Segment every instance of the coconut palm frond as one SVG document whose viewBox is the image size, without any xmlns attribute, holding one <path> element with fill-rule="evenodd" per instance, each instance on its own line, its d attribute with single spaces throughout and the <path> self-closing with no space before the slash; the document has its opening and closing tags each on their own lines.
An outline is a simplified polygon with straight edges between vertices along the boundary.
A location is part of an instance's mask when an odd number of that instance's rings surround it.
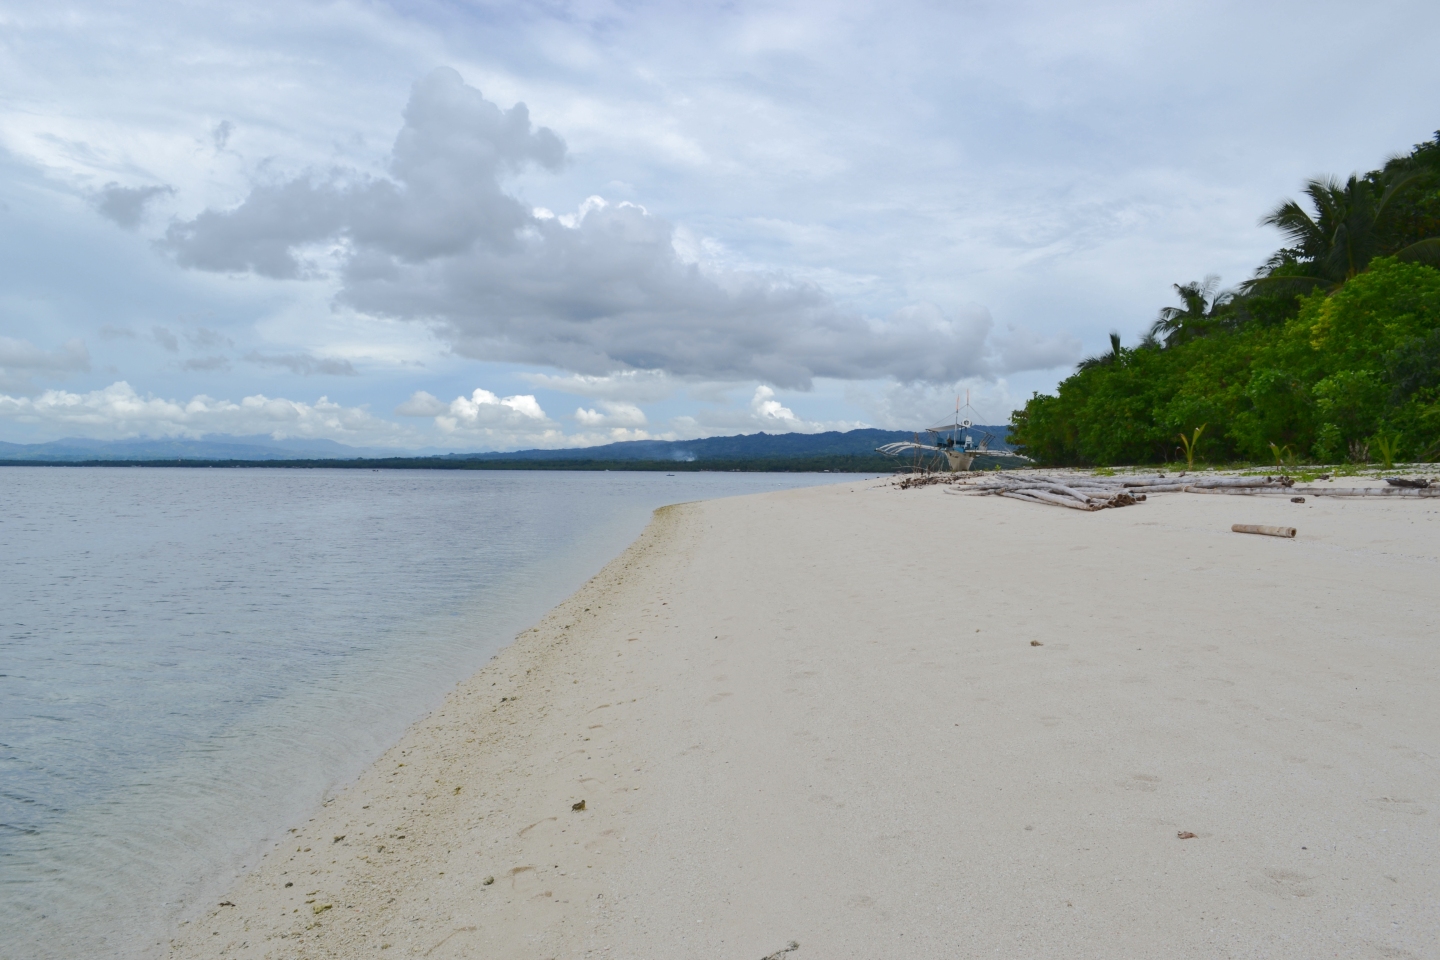
<svg viewBox="0 0 1440 960">
<path fill-rule="evenodd" d="M 1440 266 L 1440 237 L 1432 237 L 1409 245 L 1394 254 L 1398 259 Z"/>
<path fill-rule="evenodd" d="M 1243 282 L 1240 286 L 1241 294 L 1246 296 L 1259 295 L 1293 295 L 1297 296 L 1311 293 L 1318 289 L 1332 290 L 1337 287 L 1338 283 L 1322 277 L 1298 275 L 1271 275 L 1252 278 Z"/>
<path fill-rule="evenodd" d="M 1123 358 L 1120 334 L 1116 331 L 1111 331 L 1110 336 L 1111 349 L 1109 353 L 1097 355 L 1085 358 L 1077 365 L 1077 370 L 1087 370 L 1119 363 Z"/>
<path fill-rule="evenodd" d="M 1166 346 L 1203 334 L 1216 318 L 1216 312 L 1234 300 L 1237 295 L 1236 291 L 1219 291 L 1220 277 L 1212 274 L 1199 281 L 1172 285 L 1183 306 L 1162 308 L 1146 337 L 1158 339 Z"/>
<path fill-rule="evenodd" d="M 1385 226 L 1397 197 L 1419 182 L 1428 172 L 1415 164 L 1388 166 L 1383 175 L 1373 180 L 1352 175 L 1343 183 L 1334 178 L 1311 179 L 1301 191 L 1309 201 L 1313 213 L 1294 200 L 1284 201 L 1260 222 L 1279 229 L 1292 246 L 1276 254 L 1258 277 L 1242 285 L 1241 294 L 1307 292 L 1322 286 L 1331 290 L 1366 269 L 1372 259 L 1382 252 L 1381 244 Z M 1424 240 L 1396 254 L 1419 259 L 1431 256 Z M 1294 265 L 1304 266 L 1303 275 L 1273 276 L 1279 268 Z"/>
</svg>

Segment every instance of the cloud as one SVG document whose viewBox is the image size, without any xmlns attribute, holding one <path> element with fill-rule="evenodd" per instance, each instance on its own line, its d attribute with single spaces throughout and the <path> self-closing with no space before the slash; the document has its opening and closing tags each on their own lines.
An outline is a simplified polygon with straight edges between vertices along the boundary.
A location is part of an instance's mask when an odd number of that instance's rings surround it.
<svg viewBox="0 0 1440 960">
<path fill-rule="evenodd" d="M 1007 324 L 1003 332 L 994 339 L 998 362 L 997 367 L 999 373 L 1011 373 L 1030 370 L 1044 370 L 1070 366 L 1079 360 L 1083 347 L 1078 338 L 1067 333 L 1045 336 L 1013 324 Z"/>
<path fill-rule="evenodd" d="M 484 388 L 477 388 L 468 396 L 461 396 L 447 403 L 424 391 L 418 391 L 396 409 L 398 415 L 414 417 L 432 417 L 436 427 L 448 438 L 484 441 L 498 447 L 512 447 L 522 444 L 537 446 L 558 446 L 566 444 L 567 439 L 554 421 L 549 418 L 533 395 L 515 395 L 502 398 Z"/>
<path fill-rule="evenodd" d="M 602 400 L 597 404 L 599 410 L 592 408 L 577 408 L 574 416 L 577 422 L 586 427 L 625 428 L 643 428 L 648 422 L 646 415 L 639 407 L 632 403 Z"/>
<path fill-rule="evenodd" d="M 33 379 L 38 376 L 53 378 L 90 370 L 90 358 L 85 344 L 80 339 L 71 339 L 55 350 L 47 351 L 27 341 L 0 336 L 0 390 L 24 394 L 34 391 Z"/>
<path fill-rule="evenodd" d="M 752 413 L 760 420 L 772 420 L 787 424 L 798 422 L 793 412 L 774 399 L 774 390 L 767 386 L 762 385 L 757 387 L 751 402 Z"/>
<path fill-rule="evenodd" d="M 953 413 L 957 401 L 963 403 L 968 396 L 978 422 L 988 425 L 1003 425 L 1009 422 L 1011 411 L 1024 402 L 1012 396 L 1010 386 L 1003 377 L 995 381 L 964 381 L 946 384 L 908 384 L 894 383 L 852 384 L 845 389 L 846 400 L 863 408 L 875 426 L 885 429 L 914 430 L 942 422 Z"/>
<path fill-rule="evenodd" d="M 175 334 L 164 326 L 157 325 L 152 327 L 151 333 L 156 342 L 169 352 L 177 352 L 179 348 L 179 341 Z"/>
<path fill-rule="evenodd" d="M 449 405 L 425 391 L 417 391 L 410 398 L 395 409 L 396 415 L 415 417 L 432 417 L 448 412 Z"/>
<path fill-rule="evenodd" d="M 910 308 L 879 322 L 838 308 L 819 287 L 773 275 L 736 272 L 708 273 L 676 256 L 669 225 L 636 206 L 589 200 L 569 227 L 558 219 L 536 221 L 523 249 L 502 255 L 480 250 L 407 268 L 377 257 L 358 256 L 348 265 L 342 299 L 360 311 L 408 319 L 428 318 L 460 355 L 552 365 L 597 378 L 625 369 L 660 371 L 682 378 L 765 381 L 780 386 L 806 388 L 815 376 L 856 379 L 888 375 L 900 379 L 948 379 L 985 370 L 984 337 L 990 325 L 988 314 L 945 315 L 935 307 Z"/>
<path fill-rule="evenodd" d="M 755 387 L 748 400 L 740 405 L 734 405 L 726 397 L 717 395 L 709 398 L 711 405 L 693 414 L 674 417 L 669 422 L 671 437 L 701 437 L 742 433 L 814 433 L 830 431 L 846 431 L 871 426 L 862 420 L 812 420 L 801 416 L 779 399 L 776 391 L 768 385 L 760 384 Z"/>
<path fill-rule="evenodd" d="M 163 242 L 182 265 L 217 271 L 252 272 L 285 280 L 309 274 L 296 249 L 344 236 L 354 247 L 353 259 L 367 257 L 393 263 L 398 269 L 455 256 L 477 247 L 496 252 L 515 250 L 518 231 L 533 219 L 524 204 L 501 191 L 500 178 L 535 165 L 558 170 L 566 152 L 563 142 L 548 128 L 533 129 L 524 103 L 504 111 L 464 84 L 456 71 L 441 67 L 417 83 L 404 115 L 406 122 L 392 148 L 387 179 L 352 174 L 312 175 L 255 188 L 241 206 L 226 212 L 207 210 L 191 221 L 172 224 Z"/>
<path fill-rule="evenodd" d="M 518 395 L 501 398 L 487 390 L 476 388 L 470 397 L 459 397 L 450 403 L 447 413 L 436 417 L 436 422 L 444 431 L 487 429 L 498 427 L 529 426 L 535 422 L 547 422 L 548 418 L 533 395 Z"/>
<path fill-rule="evenodd" d="M 108 3 L 103 16 L 15 16 L 6 21 L 7 88 L 0 127 L 12 302 L 50 306 L 2 331 L 52 348 L 69 335 L 97 344 L 96 365 L 117 364 L 112 379 L 159 391 L 187 357 L 231 353 L 238 375 L 266 380 L 232 394 L 279 390 L 245 351 L 350 356 L 363 374 L 346 382 L 346 404 L 366 399 L 387 416 L 398 400 L 468 368 L 431 334 L 454 316 L 475 343 L 486 330 L 440 289 L 423 288 L 437 307 L 400 303 L 401 322 L 325 308 L 345 281 L 343 269 L 356 250 L 349 228 L 284 250 L 315 283 L 236 281 L 142 262 L 149 240 L 105 223 L 87 198 L 112 181 L 134 189 L 169 183 L 179 197 L 153 196 L 140 219 L 140 233 L 164 232 L 172 209 L 187 223 L 203 210 L 230 211 L 253 192 L 308 177 L 357 204 L 372 180 L 409 190 L 387 166 L 411 82 L 439 63 L 465 64 L 466 77 L 504 108 L 524 100 L 533 123 L 562 133 L 570 149 L 558 176 L 539 166 L 502 184 L 511 197 L 576 218 L 587 194 L 637 202 L 696 239 L 686 259 L 709 276 L 783 269 L 858 314 L 883 319 L 908 302 L 985 303 L 995 320 L 977 364 L 1020 397 L 1053 386 L 1057 376 L 1002 373 L 1028 361 L 1020 345 L 1002 346 L 1011 319 L 1048 336 L 1069 327 L 1093 352 L 1110 329 L 1139 330 L 1172 295 L 1170 284 L 1211 273 L 1244 278 L 1281 240 L 1255 220 L 1314 172 L 1363 170 L 1433 132 L 1440 59 L 1428 54 L 1440 24 L 1440 4 L 1406 0 L 1360 19 L 1332 0 L 1305 18 L 1280 5 L 1202 4 L 1138 5 L 863 3 L 694 5 L 678 16 L 664 4 L 221 4 L 167 5 L 161 42 L 151 7 Z M 149 351 L 152 322 L 183 332 L 182 314 L 232 333 L 240 350 Z M 531 386 L 568 432 L 576 405 L 602 413 L 600 398 L 639 404 L 658 425 L 661 409 L 617 381 L 560 399 Z M 810 399 L 776 388 L 782 405 L 816 420 L 879 416 L 871 408 L 824 404 L 845 388 L 821 380 Z M 654 297 L 629 343 L 669 353 L 693 321 L 666 323 L 663 300 Z M 663 413 L 711 416 L 707 395 L 723 380 L 666 375 L 657 382 L 675 386 Z M 131 327 L 141 342 L 95 340 L 85 324 Z M 747 416 L 755 381 L 730 382 L 734 417 Z M 494 296 L 531 302 L 519 275 Z M 506 336 L 541 356 L 523 328 Z M 917 400 L 909 426 L 937 412 Z M 600 364 L 621 352 L 600 336 Z M 397 269 L 403 279 L 426 262 L 412 258 Z M 1156 71 L 1154 51 L 1165 50 L 1172 68 Z M 1205 129 L 1203 148 L 1175 149 Z M 848 381 L 879 396 L 883 382 Z M 265 327 L 241 336 L 245 316 Z M 954 401 L 936 389 L 940 413 Z"/>
<path fill-rule="evenodd" d="M 230 338 L 216 331 L 204 327 L 200 327 L 193 331 L 186 331 L 185 337 L 192 347 L 198 349 L 233 347 L 235 343 Z"/>
<path fill-rule="evenodd" d="M 157 197 L 175 193 L 170 186 L 124 187 L 114 182 L 106 184 L 94 198 L 93 202 L 102 216 L 127 229 L 134 229 L 139 225 L 148 204 Z"/>
<path fill-rule="evenodd" d="M 158 436 L 198 437 L 210 433 L 241 435 L 264 433 L 276 438 L 305 437 L 376 443 L 411 441 L 412 437 L 400 427 L 376 417 L 363 408 L 342 406 L 322 397 L 313 404 L 255 394 L 236 402 L 197 395 L 187 402 L 140 395 L 127 383 L 121 380 L 105 388 L 81 394 L 49 389 L 33 399 L 0 394 L 0 419 L 83 431 L 84 435 L 101 437 Z"/>
<path fill-rule="evenodd" d="M 630 370 L 604 376 L 573 374 L 560 376 L 533 372 L 523 372 L 518 375 L 535 387 L 586 397 L 635 403 L 660 401 L 671 397 L 676 389 L 675 381 L 662 371 L 644 370 Z"/>
<path fill-rule="evenodd" d="M 796 415 L 794 411 L 776 399 L 776 393 L 771 387 L 762 384 L 756 387 L 748 406 L 748 423 L 743 421 L 728 421 L 740 429 L 758 429 L 768 433 L 781 432 L 816 433 L 830 431 L 845 431 L 868 427 L 868 423 L 861 421 L 813 421 Z M 699 422 L 704 423 L 707 419 L 702 415 Z M 719 425 L 713 419 L 711 425 Z"/>
<path fill-rule="evenodd" d="M 265 355 L 253 350 L 243 358 L 247 361 L 263 366 L 283 367 L 298 375 L 307 376 L 318 374 L 323 375 L 354 376 L 359 373 L 347 359 L 317 357 L 307 354 Z"/>
<path fill-rule="evenodd" d="M 204 327 L 199 327 L 193 330 L 183 330 L 181 334 L 191 349 L 198 351 L 222 350 L 234 347 L 234 341 L 220 332 Z M 180 369 L 193 372 L 230 370 L 230 360 L 222 354 L 210 353 L 204 356 L 192 357 L 180 364 Z M 180 351 L 181 337 L 167 327 L 160 325 L 153 325 L 150 332 L 151 338 L 168 352 L 176 353 Z M 107 339 L 135 336 L 128 331 L 105 326 L 100 333 Z"/>
<path fill-rule="evenodd" d="M 182 265 L 212 271 L 252 272 L 276 278 L 316 277 L 322 270 L 305 252 L 323 247 L 338 257 L 339 303 L 368 315 L 426 323 L 461 355 L 483 360 L 543 364 L 597 380 L 640 370 L 693 380 L 747 380 L 804 389 L 817 377 L 946 382 L 962 377 L 993 374 L 1000 362 L 986 341 L 994 322 L 982 307 L 949 312 L 924 302 L 876 319 L 840 306 L 817 284 L 774 272 L 732 269 L 679 254 L 676 228 L 639 205 L 590 197 L 573 213 L 559 216 L 527 206 L 503 191 L 501 179 L 532 167 L 558 171 L 566 160 L 563 141 L 546 127 L 533 128 L 524 103 L 504 111 L 442 67 L 415 84 L 384 178 L 340 170 L 259 185 L 233 210 L 209 209 L 168 229 L 164 244 Z M 1009 355 L 1014 362 L 1049 354 L 1018 350 Z"/>
<path fill-rule="evenodd" d="M 84 342 L 73 338 L 54 351 L 47 351 L 27 341 L 0 336 L 0 366 L 8 370 L 60 373 L 89 370 L 90 359 Z"/>
</svg>

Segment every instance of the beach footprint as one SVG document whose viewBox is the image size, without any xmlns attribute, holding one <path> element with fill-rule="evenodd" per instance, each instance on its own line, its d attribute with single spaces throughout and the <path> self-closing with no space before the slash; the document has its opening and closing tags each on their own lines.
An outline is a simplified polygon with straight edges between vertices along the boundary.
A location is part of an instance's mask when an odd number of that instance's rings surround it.
<svg viewBox="0 0 1440 960">
<path fill-rule="evenodd" d="M 1424 815 L 1428 811 L 1425 807 L 1412 800 L 1384 796 L 1367 801 L 1368 806 L 1388 812 L 1415 815 Z"/>
<path fill-rule="evenodd" d="M 507 874 L 512 892 L 518 895 L 526 895 L 539 891 L 539 880 L 534 865 L 522 865 L 510 869 Z"/>
<path fill-rule="evenodd" d="M 1262 872 L 1262 876 L 1251 881 L 1251 886 L 1281 899 L 1303 898 L 1313 895 L 1315 891 L 1310 882 L 1313 878 L 1290 870 L 1279 868 L 1265 868 Z"/>
<path fill-rule="evenodd" d="M 1127 780 L 1120 781 L 1120 785 L 1126 790 L 1150 793 L 1156 792 L 1161 781 L 1161 777 L 1137 773 Z"/>
<path fill-rule="evenodd" d="M 603 857 L 618 852 L 619 848 L 618 838 L 614 829 L 603 830 L 597 837 L 586 842 L 583 846 L 586 852 L 594 856 Z"/>
</svg>

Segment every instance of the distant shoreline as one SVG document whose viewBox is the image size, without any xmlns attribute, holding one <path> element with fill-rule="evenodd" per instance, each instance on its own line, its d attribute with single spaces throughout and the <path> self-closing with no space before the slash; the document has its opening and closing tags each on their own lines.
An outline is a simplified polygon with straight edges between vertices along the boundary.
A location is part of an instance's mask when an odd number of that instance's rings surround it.
<svg viewBox="0 0 1440 960">
<path fill-rule="evenodd" d="M 405 457 L 383 458 L 253 460 L 152 459 L 134 460 L 0 460 L 0 466 L 39 467 L 248 468 L 327 469 L 380 469 L 552 471 L 713 472 L 777 472 L 886 474 L 896 472 L 901 466 L 896 460 L 879 456 L 838 456 L 675 461 L 665 460 L 533 460 L 529 459 L 509 460 L 489 459 L 463 460 L 434 457 L 412 458 Z"/>
</svg>

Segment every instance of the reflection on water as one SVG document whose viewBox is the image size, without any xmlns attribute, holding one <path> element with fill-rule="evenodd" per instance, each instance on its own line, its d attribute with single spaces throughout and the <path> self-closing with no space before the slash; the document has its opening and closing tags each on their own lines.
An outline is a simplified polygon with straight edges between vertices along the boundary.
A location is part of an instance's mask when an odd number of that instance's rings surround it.
<svg viewBox="0 0 1440 960">
<path fill-rule="evenodd" d="M 0 468 L 0 957 L 155 956 L 176 917 L 209 899 L 331 790 L 351 778 L 452 687 L 624 548 L 662 504 L 809 485 L 839 478 L 813 475 L 419 471 Z"/>
</svg>

